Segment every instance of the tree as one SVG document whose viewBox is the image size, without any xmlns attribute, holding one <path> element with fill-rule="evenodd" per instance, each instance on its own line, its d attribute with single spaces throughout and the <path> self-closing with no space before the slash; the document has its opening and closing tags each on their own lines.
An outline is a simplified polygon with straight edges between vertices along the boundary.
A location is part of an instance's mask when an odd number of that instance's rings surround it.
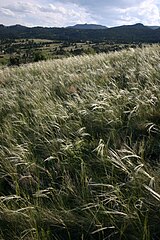
<svg viewBox="0 0 160 240">
<path fill-rule="evenodd" d="M 15 65 L 19 66 L 20 62 L 20 61 L 19 57 L 15 56 L 17 57 L 12 56 L 11 58 L 10 56 L 9 62 L 9 66 L 14 66 Z"/>
<path fill-rule="evenodd" d="M 33 61 L 34 60 L 36 62 L 40 61 L 45 60 L 47 59 L 46 55 L 41 51 L 38 51 L 34 53 Z"/>
</svg>

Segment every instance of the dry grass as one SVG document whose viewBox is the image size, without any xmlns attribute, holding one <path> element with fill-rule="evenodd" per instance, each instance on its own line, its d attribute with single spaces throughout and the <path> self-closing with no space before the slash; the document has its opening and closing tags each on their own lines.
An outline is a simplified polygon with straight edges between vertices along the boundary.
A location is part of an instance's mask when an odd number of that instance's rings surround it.
<svg viewBox="0 0 160 240">
<path fill-rule="evenodd" d="M 160 130 L 160 94 L 159 90 L 160 76 L 160 47 L 155 45 L 147 48 L 123 51 L 110 54 L 102 54 L 91 56 L 75 57 L 26 65 L 15 68 L 0 69 L 1 88 L 0 93 L 1 98 L 0 105 L 0 149 L 0 190 L 1 194 L 0 203 L 0 212 L 1 238 L 6 240 L 15 239 L 31 240 L 48 239 L 107 239 L 154 240 L 160 238 L 159 222 L 160 216 L 159 207 L 160 201 L 159 166 L 160 148 L 159 144 Z"/>
</svg>

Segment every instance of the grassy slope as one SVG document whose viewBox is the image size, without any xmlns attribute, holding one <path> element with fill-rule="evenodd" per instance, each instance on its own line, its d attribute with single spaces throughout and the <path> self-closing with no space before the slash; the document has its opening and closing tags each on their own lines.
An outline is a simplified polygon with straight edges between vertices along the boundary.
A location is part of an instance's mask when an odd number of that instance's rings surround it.
<svg viewBox="0 0 160 240">
<path fill-rule="evenodd" d="M 160 147 L 159 143 L 160 131 L 160 93 L 159 89 L 160 77 L 160 46 L 155 46 L 142 49 L 118 52 L 113 54 L 103 54 L 92 56 L 75 57 L 62 60 L 44 62 L 8 69 L 0 70 L 1 87 L 0 92 L 1 99 L 0 104 L 0 139 L 1 145 L 0 158 L 0 224 L 1 228 L 0 237 L 5 240 L 16 239 L 32 240 L 39 239 L 121 239 L 140 240 L 159 239 L 160 235 L 159 223 L 160 219 L 160 204 L 159 161 Z"/>
</svg>

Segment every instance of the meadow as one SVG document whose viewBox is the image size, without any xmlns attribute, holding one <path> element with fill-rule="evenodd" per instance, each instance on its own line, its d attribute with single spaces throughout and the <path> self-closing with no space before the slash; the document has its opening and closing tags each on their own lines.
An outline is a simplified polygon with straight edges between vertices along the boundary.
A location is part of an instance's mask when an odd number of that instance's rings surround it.
<svg viewBox="0 0 160 240">
<path fill-rule="evenodd" d="M 104 53 L 37 62 L 15 67 L 0 68 L 0 195 L 0 240 L 64 240 L 92 240 L 96 239 L 109 240 L 160 240 L 160 177 L 160 57 L 160 45 L 153 46 L 126 50 L 108 54 Z"/>
<path fill-rule="evenodd" d="M 147 44 L 138 44 L 134 43 L 122 44 L 116 44 L 113 42 L 102 41 L 98 42 L 94 41 L 78 41 L 80 42 L 58 40 L 36 39 L 4 39 L 0 41 L 0 66 L 18 66 L 22 64 L 37 62 L 43 60 L 47 60 L 60 59 L 73 56 L 91 54 L 102 53 L 102 52 L 106 53 L 110 52 L 119 51 L 123 49 L 127 49 L 131 47 L 136 49 L 136 46 L 142 46 Z"/>
</svg>

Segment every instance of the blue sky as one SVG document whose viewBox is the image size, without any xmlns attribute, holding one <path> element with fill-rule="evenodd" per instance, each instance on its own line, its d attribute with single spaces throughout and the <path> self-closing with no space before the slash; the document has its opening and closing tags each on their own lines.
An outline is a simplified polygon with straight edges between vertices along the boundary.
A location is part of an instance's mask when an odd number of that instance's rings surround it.
<svg viewBox="0 0 160 240">
<path fill-rule="evenodd" d="M 0 14 L 1 18 L 0 23 L 6 25 L 20 24 L 28 26 L 41 26 L 56 27 L 60 27 L 77 24 L 78 23 L 93 23 L 105 25 L 109 27 L 121 25 L 126 24 L 134 24 L 140 22 L 146 25 L 160 25 L 160 0 L 55 0 L 57 1 L 51 0 L 6 0 L 4 1 L 0 0 Z"/>
</svg>

